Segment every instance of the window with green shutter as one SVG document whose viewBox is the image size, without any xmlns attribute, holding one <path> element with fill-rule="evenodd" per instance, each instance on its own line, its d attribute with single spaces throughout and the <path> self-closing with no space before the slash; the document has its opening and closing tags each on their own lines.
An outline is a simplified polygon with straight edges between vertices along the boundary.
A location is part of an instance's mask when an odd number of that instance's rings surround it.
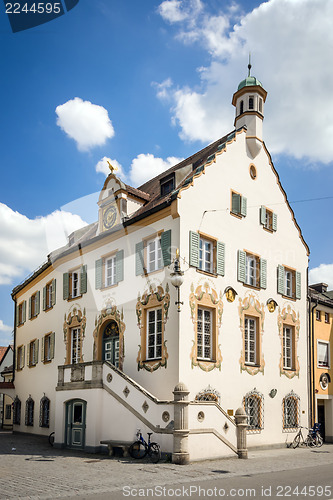
<svg viewBox="0 0 333 500">
<path fill-rule="evenodd" d="M 171 254 L 171 230 L 167 230 L 158 235 L 136 244 L 136 275 L 140 275 L 145 272 L 150 273 L 161 269 L 166 266 L 170 265 L 172 261 Z"/>
<path fill-rule="evenodd" d="M 46 311 L 52 308 L 56 303 L 56 279 L 53 279 L 53 280 L 46 284 L 46 285 L 43 289 L 43 310 Z"/>
<path fill-rule="evenodd" d="M 189 232 L 189 247 L 190 265 L 202 271 L 213 274 L 224 276 L 225 272 L 225 244 L 212 237 L 191 231 Z"/>
<path fill-rule="evenodd" d="M 26 320 L 26 301 L 24 301 L 19 304 L 18 305 L 16 311 L 16 326 L 19 326 L 24 324 Z"/>
<path fill-rule="evenodd" d="M 80 266 L 82 267 L 63 274 L 63 299 L 67 300 L 75 298 L 78 298 L 87 292 L 87 266 L 85 265 Z"/>
<path fill-rule="evenodd" d="M 260 222 L 263 226 L 265 230 L 266 229 L 271 232 L 275 232 L 277 229 L 277 214 L 276 214 L 272 211 L 264 206 L 261 206 L 260 211 Z"/>
<path fill-rule="evenodd" d="M 238 193 L 232 190 L 231 195 L 231 213 L 240 217 L 246 217 L 247 213 L 247 198 Z"/>
<path fill-rule="evenodd" d="M 238 250 L 238 281 L 250 286 L 258 288 L 267 289 L 267 261 L 259 256 L 242 250 Z"/>
<path fill-rule="evenodd" d="M 282 265 L 278 265 L 277 274 L 277 289 L 278 293 L 290 298 L 295 299 L 301 299 L 301 273 L 295 270 Z"/>
</svg>

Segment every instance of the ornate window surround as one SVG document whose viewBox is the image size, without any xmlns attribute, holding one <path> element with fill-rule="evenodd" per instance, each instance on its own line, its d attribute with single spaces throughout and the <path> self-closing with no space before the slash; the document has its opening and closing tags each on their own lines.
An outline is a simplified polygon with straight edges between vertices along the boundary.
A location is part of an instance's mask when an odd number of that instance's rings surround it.
<svg viewBox="0 0 333 500">
<path fill-rule="evenodd" d="M 138 370 L 144 369 L 152 373 L 160 367 L 167 367 L 168 352 L 167 351 L 165 336 L 165 325 L 167 321 L 170 302 L 169 287 L 167 282 L 165 292 L 162 286 L 157 286 L 156 292 L 154 287 L 150 285 L 150 289 L 141 296 L 139 294 L 136 307 L 137 320 L 140 331 L 141 342 L 137 358 Z M 147 360 L 147 310 L 158 307 L 162 309 L 162 353 L 161 358 L 154 360 Z"/>
<path fill-rule="evenodd" d="M 264 328 L 264 318 L 265 320 L 264 304 L 259 302 L 258 298 L 253 292 L 249 292 L 243 299 L 239 298 L 239 306 L 240 328 L 242 335 L 242 348 L 240 362 L 241 371 L 245 371 L 251 375 L 255 375 L 260 372 L 264 374 L 264 369 L 265 363 L 262 348 L 262 340 Z M 257 354 L 256 358 L 258 362 L 254 365 L 245 364 L 245 317 L 254 317 L 257 321 L 256 344 Z"/>
<path fill-rule="evenodd" d="M 290 304 L 288 302 L 283 308 L 278 310 L 278 319 L 277 317 L 279 334 L 281 341 L 281 350 L 279 366 L 280 370 L 280 375 L 284 375 L 290 379 L 296 376 L 300 377 L 299 376 L 300 368 L 299 360 L 297 354 L 297 349 L 299 337 L 300 325 L 299 313 L 292 309 Z M 294 365 L 294 369 L 288 369 L 284 368 L 283 359 L 283 330 L 284 326 L 289 326 L 293 328 L 293 343 L 292 350 L 293 348 Z"/>
<path fill-rule="evenodd" d="M 29 397 L 26 401 L 25 410 L 25 425 L 28 426 L 33 426 L 34 424 L 34 401 L 31 396 L 30 394 Z"/>
<path fill-rule="evenodd" d="M 21 402 L 17 395 L 16 394 L 13 404 L 13 424 L 16 425 L 20 425 L 21 421 Z"/>
<path fill-rule="evenodd" d="M 190 356 L 192 367 L 199 366 L 203 371 L 208 372 L 216 368 L 221 369 L 222 360 L 223 360 L 220 347 L 218 340 L 219 329 L 222 322 L 223 306 L 222 297 L 222 293 L 218 296 L 216 290 L 212 288 L 208 281 L 204 281 L 203 285 L 198 285 L 194 291 L 194 283 L 191 284 L 191 292 L 189 300 L 191 312 L 191 316 L 194 327 L 194 338 Z M 213 359 L 209 360 L 202 360 L 197 358 L 197 320 L 198 308 L 209 308 L 212 312 L 212 355 Z"/>
<path fill-rule="evenodd" d="M 44 395 L 40 401 L 40 406 L 39 425 L 40 427 L 44 427 L 48 428 L 49 426 L 49 420 L 50 404 L 50 400 Z"/>
<path fill-rule="evenodd" d="M 66 319 L 66 315 L 65 313 L 63 327 L 65 347 L 66 356 L 65 359 L 65 364 L 71 364 L 71 330 L 74 328 L 80 328 L 81 344 L 80 363 L 84 362 L 83 357 L 83 340 L 85 336 L 86 320 L 86 311 L 84 307 L 83 313 L 78 305 L 74 305 L 69 313 Z"/>
<path fill-rule="evenodd" d="M 103 335 L 104 329 L 107 323 L 114 320 L 117 324 L 119 329 L 119 369 L 123 371 L 124 353 L 124 335 L 126 327 L 125 323 L 123 321 L 123 313 L 118 310 L 116 305 L 111 305 L 111 303 L 107 303 L 105 308 L 103 308 L 98 316 L 95 320 L 95 328 L 93 334 L 94 343 L 93 348 L 93 360 L 96 361 L 97 360 L 102 361 L 103 339 Z"/>
</svg>

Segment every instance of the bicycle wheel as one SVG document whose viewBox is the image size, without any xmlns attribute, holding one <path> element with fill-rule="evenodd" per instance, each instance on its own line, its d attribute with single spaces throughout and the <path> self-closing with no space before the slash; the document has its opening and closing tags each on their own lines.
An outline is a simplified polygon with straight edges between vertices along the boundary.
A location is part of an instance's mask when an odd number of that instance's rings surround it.
<svg viewBox="0 0 333 500">
<path fill-rule="evenodd" d="M 48 437 L 49 444 L 52 446 L 53 446 L 55 437 L 55 432 L 52 432 Z"/>
<path fill-rule="evenodd" d="M 131 445 L 129 448 L 129 453 L 132 458 L 139 459 L 145 457 L 147 453 L 147 449 L 145 445 L 139 440 L 131 444 Z"/>
<path fill-rule="evenodd" d="M 161 457 L 160 446 L 155 442 L 151 442 L 150 445 L 148 453 L 150 458 L 153 463 L 157 463 L 160 459 Z"/>
<path fill-rule="evenodd" d="M 312 448 L 316 446 L 315 438 L 310 434 L 309 434 L 306 439 L 306 444 L 307 446 Z"/>
<path fill-rule="evenodd" d="M 297 434 L 294 439 L 291 445 L 294 449 L 298 447 L 300 443 L 300 436 L 301 435 Z"/>
<path fill-rule="evenodd" d="M 317 431 L 315 438 L 315 443 L 317 447 L 321 447 L 323 444 L 323 439 L 320 433 L 318 432 Z"/>
</svg>

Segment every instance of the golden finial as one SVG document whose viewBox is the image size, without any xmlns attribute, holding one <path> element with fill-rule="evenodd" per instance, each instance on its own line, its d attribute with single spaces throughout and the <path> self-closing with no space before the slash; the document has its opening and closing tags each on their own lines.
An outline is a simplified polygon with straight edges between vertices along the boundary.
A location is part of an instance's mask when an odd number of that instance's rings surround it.
<svg viewBox="0 0 333 500">
<path fill-rule="evenodd" d="M 111 172 L 111 174 L 115 173 L 113 172 L 118 170 L 117 167 L 113 167 L 110 162 L 111 161 L 107 160 L 108 165 Z"/>
</svg>

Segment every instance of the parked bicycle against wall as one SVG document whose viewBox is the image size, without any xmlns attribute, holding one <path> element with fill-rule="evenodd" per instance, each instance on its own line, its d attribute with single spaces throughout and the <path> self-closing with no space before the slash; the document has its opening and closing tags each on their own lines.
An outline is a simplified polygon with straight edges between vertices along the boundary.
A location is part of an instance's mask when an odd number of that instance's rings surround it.
<svg viewBox="0 0 333 500">
<path fill-rule="evenodd" d="M 319 431 L 319 427 L 315 424 L 314 428 L 310 428 L 299 426 L 299 430 L 291 444 L 291 447 L 295 449 L 299 446 L 320 447 L 323 443 L 323 439 Z M 308 432 L 304 439 L 302 429 L 307 429 Z"/>
<path fill-rule="evenodd" d="M 129 453 L 132 458 L 138 459 L 143 458 L 148 454 L 148 455 L 153 463 L 157 463 L 160 460 L 161 456 L 160 448 L 159 444 L 155 442 L 151 442 L 151 435 L 154 433 L 147 433 L 148 437 L 148 442 L 145 441 L 140 430 L 138 430 L 137 435 L 137 440 L 131 445 L 129 449 Z"/>
</svg>

